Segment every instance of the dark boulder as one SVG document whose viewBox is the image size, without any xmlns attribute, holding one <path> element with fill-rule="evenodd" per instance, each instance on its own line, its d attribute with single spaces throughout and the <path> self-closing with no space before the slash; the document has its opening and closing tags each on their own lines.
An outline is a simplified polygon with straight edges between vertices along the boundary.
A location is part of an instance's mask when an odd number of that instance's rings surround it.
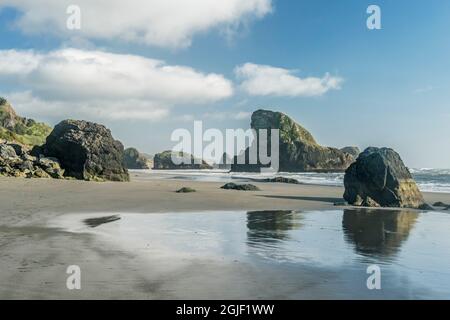
<svg viewBox="0 0 450 320">
<path fill-rule="evenodd" d="M 129 181 L 129 174 L 123 163 L 124 155 L 124 148 L 121 142 L 114 140 L 109 129 L 102 125 L 86 121 L 68 120 L 64 120 L 58 124 L 47 138 L 45 144 L 40 151 L 47 157 L 53 157 L 58 159 L 63 169 L 65 169 L 65 176 L 74 177 L 78 179 L 97 181 L 102 181 L 106 180 L 115 181 Z"/>
<path fill-rule="evenodd" d="M 312 134 L 288 116 L 283 113 L 266 110 L 257 110 L 252 114 L 251 121 L 251 128 L 256 131 L 256 136 L 253 147 L 258 150 L 260 130 L 266 129 L 269 142 L 266 147 L 270 152 L 270 129 L 279 129 L 279 171 L 290 172 L 340 172 L 345 171 L 354 160 L 353 156 L 336 148 L 326 147 L 319 145 L 315 140 Z M 258 159 L 256 164 L 249 164 L 249 151 L 248 147 L 243 156 L 245 159 L 245 164 L 239 164 L 237 156 L 234 159 L 231 170 L 237 172 L 259 172 L 263 166 Z M 263 144 L 268 143 L 263 140 Z"/>
<path fill-rule="evenodd" d="M 420 208 L 424 206 L 424 199 L 408 169 L 404 164 L 399 155 L 394 150 L 387 148 L 380 148 L 370 147 L 360 154 L 356 161 L 347 170 L 345 174 L 344 181 L 345 189 L 344 198 L 349 204 L 357 206 L 382 207 L 397 207 Z"/>
</svg>

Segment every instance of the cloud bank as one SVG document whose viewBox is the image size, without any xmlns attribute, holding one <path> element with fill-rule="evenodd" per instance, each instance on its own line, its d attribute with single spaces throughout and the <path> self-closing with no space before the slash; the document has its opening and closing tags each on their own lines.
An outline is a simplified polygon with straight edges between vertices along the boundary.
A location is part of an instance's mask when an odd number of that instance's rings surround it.
<svg viewBox="0 0 450 320">
<path fill-rule="evenodd" d="M 296 97 L 305 96 L 319 96 L 324 94 L 330 90 L 335 90 L 339 89 L 343 79 L 326 74 L 322 78 L 314 77 L 301 78 L 294 75 L 295 71 L 266 65 L 260 65 L 251 63 L 247 63 L 235 68 L 235 73 L 238 78 L 242 80 L 240 85 L 243 90 L 250 95 L 255 96 L 280 96 Z"/>
<path fill-rule="evenodd" d="M 88 39 L 120 39 L 125 41 L 172 48 L 189 46 L 195 35 L 215 28 L 224 30 L 235 28 L 249 20 L 261 18 L 272 11 L 272 0 L 228 0 L 224 1 L 210 0 L 111 0 L 79 0 L 75 1 L 69 0 L 0 0 L 0 7 L 12 7 L 22 12 L 15 24 L 25 33 L 51 33 L 65 37 L 73 35 L 82 36 Z M 81 9 L 81 29 L 74 32 L 66 28 L 66 23 L 69 16 L 66 12 L 68 6 L 75 4 Z"/>
<path fill-rule="evenodd" d="M 0 51 L 0 83 L 23 89 L 11 94 L 20 102 L 44 111 L 50 108 L 69 114 L 75 110 L 91 116 L 96 115 L 113 119 L 120 118 L 150 119 L 167 115 L 169 108 L 175 105 L 196 105 L 216 102 L 233 95 L 233 84 L 222 75 L 212 73 L 206 74 L 186 66 L 168 65 L 164 61 L 146 58 L 141 56 L 109 53 L 100 51 L 88 51 L 76 49 L 62 49 L 45 53 L 30 51 L 6 50 Z M 44 109 L 43 104 L 49 104 Z"/>
</svg>

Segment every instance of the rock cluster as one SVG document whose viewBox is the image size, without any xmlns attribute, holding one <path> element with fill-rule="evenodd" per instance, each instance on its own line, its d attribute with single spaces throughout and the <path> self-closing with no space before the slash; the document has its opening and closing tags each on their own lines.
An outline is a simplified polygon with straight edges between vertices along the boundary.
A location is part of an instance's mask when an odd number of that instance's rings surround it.
<svg viewBox="0 0 450 320">
<path fill-rule="evenodd" d="M 350 205 L 370 207 L 385 207 L 430 208 L 425 203 L 423 197 L 411 175 L 407 167 L 405 166 L 398 153 L 389 148 L 380 148 L 370 147 L 360 154 L 356 161 L 347 170 L 345 174 L 344 181 L 345 189 L 344 198 Z"/>
<path fill-rule="evenodd" d="M 260 189 L 256 186 L 252 184 L 243 184 L 227 183 L 220 188 L 223 189 L 229 190 L 248 191 L 260 191 Z"/>
<path fill-rule="evenodd" d="M 52 178 L 61 179 L 64 175 L 64 171 L 61 167 L 58 159 L 46 157 L 34 157 L 29 154 L 25 147 L 17 144 L 4 144 L 0 144 L 0 175 L 14 177 L 39 178 Z"/>
<path fill-rule="evenodd" d="M 288 178 L 279 176 L 278 177 L 262 179 L 258 181 L 264 182 L 279 183 L 297 184 L 302 184 L 297 180 L 292 178 Z"/>
<path fill-rule="evenodd" d="M 169 170 L 192 169 L 213 169 L 209 164 L 202 160 L 197 162 L 201 163 L 196 163 L 194 156 L 190 154 L 179 152 L 168 151 L 164 151 L 164 152 L 156 154 L 153 161 L 153 169 L 159 170 L 164 169 Z M 182 159 L 186 159 L 185 163 L 181 163 Z M 174 164 L 173 159 L 177 159 Z M 175 164 L 179 162 L 182 164 Z"/>
</svg>

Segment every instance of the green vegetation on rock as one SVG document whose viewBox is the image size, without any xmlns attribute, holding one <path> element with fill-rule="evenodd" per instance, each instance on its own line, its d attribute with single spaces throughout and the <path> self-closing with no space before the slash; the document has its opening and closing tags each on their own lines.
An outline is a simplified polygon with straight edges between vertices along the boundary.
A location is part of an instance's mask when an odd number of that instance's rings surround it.
<svg viewBox="0 0 450 320">
<path fill-rule="evenodd" d="M 303 127 L 284 113 L 267 110 L 257 110 L 252 114 L 251 121 L 251 128 L 255 130 L 257 134 L 252 146 L 258 148 L 260 131 L 264 130 L 268 137 L 268 141 L 261 141 L 267 144 L 267 149 L 271 150 L 271 129 L 279 129 L 279 171 L 292 172 L 343 172 L 354 160 L 353 156 L 335 148 L 322 146 L 318 144 L 310 132 Z M 231 167 L 231 171 L 258 172 L 263 167 L 267 166 L 260 163 L 252 164 L 249 161 L 249 148 L 244 153 L 246 164 L 239 164 L 236 156 Z"/>
<path fill-rule="evenodd" d="M 47 124 L 37 122 L 31 119 L 24 118 L 17 115 L 8 101 L 0 96 L 0 140 L 32 146 L 37 145 L 42 145 L 45 141 L 46 138 L 50 133 L 52 129 Z"/>
</svg>

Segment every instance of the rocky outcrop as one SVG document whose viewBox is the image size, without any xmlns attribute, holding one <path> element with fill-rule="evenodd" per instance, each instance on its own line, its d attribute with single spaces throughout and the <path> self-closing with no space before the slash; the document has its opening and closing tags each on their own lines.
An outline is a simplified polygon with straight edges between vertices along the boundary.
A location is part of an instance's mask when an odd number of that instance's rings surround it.
<svg viewBox="0 0 450 320">
<path fill-rule="evenodd" d="M 60 165 L 58 160 L 53 158 L 38 157 L 34 157 L 29 154 L 26 149 L 19 145 L 13 144 L 0 144 L 0 175 L 12 177 L 39 178 L 52 178 L 59 179 L 63 178 L 64 172 Z"/>
<path fill-rule="evenodd" d="M 340 149 L 341 151 L 350 154 L 355 160 L 358 157 L 361 152 L 359 148 L 354 146 L 348 146 Z"/>
<path fill-rule="evenodd" d="M 267 129 L 270 142 L 270 129 L 279 129 L 279 171 L 292 172 L 335 172 L 344 171 L 355 160 L 351 155 L 336 148 L 325 147 L 318 144 L 309 132 L 289 117 L 283 113 L 264 110 L 258 110 L 252 114 L 251 121 L 251 128 L 256 130 L 257 136 L 253 143 L 258 143 L 259 139 L 259 130 L 263 129 Z M 260 171 L 262 166 L 259 160 L 257 164 L 249 164 L 249 150 L 247 149 L 245 153 L 246 164 L 238 164 L 237 157 L 234 158 L 231 171 L 250 172 Z M 268 150 L 270 150 L 270 143 L 268 143 Z"/>
<path fill-rule="evenodd" d="M 129 181 L 129 175 L 127 170 L 124 165 L 124 148 L 121 142 L 114 140 L 109 129 L 102 125 L 86 121 L 70 120 L 64 120 L 58 124 L 47 138 L 44 146 L 33 149 L 33 154 L 42 154 L 48 157 L 54 157 L 58 159 L 65 170 L 65 175 L 71 177 L 78 179 L 93 181 L 102 181 L 106 180 L 115 181 Z"/>
<path fill-rule="evenodd" d="M 345 188 L 344 199 L 351 205 L 357 206 L 380 207 L 390 207 L 421 208 L 425 207 L 424 199 L 409 171 L 401 159 L 398 153 L 391 149 L 387 148 L 380 148 L 370 147 L 360 154 L 356 161 L 347 170 L 345 174 L 344 181 Z"/>
<path fill-rule="evenodd" d="M 51 131 L 51 128 L 46 124 L 37 122 L 32 119 L 29 119 L 18 116 L 9 102 L 5 99 L 0 97 L 0 140 L 6 142 L 27 145 L 40 145 L 44 143 L 46 138 Z"/>
<path fill-rule="evenodd" d="M 153 169 L 158 170 L 164 169 L 169 170 L 195 169 L 213 169 L 209 164 L 202 160 L 200 161 L 198 160 L 196 161 L 201 163 L 196 163 L 194 156 L 187 153 L 179 152 L 168 151 L 164 151 L 164 152 L 156 154 L 154 157 L 153 165 Z M 186 160 L 185 163 L 181 163 L 182 160 Z M 173 160 L 173 159 L 175 159 L 175 164 Z M 176 164 L 180 163 L 182 164 Z"/>
<path fill-rule="evenodd" d="M 301 184 L 298 180 L 291 178 L 290 178 L 279 176 L 271 178 L 264 178 L 260 179 L 256 178 L 245 178 L 251 181 L 257 182 L 274 183 L 278 183 L 297 184 Z"/>
<path fill-rule="evenodd" d="M 133 148 L 128 148 L 124 150 L 124 162 L 127 169 L 149 169 L 153 166 L 153 161 L 145 156 L 145 155 L 140 153 L 137 149 Z"/>
<path fill-rule="evenodd" d="M 263 182 L 278 183 L 298 184 L 300 184 L 300 182 L 298 180 L 291 178 L 282 177 L 280 176 L 281 177 L 268 178 L 260 180 Z"/>
<path fill-rule="evenodd" d="M 227 183 L 220 188 L 223 189 L 229 190 L 248 191 L 260 191 L 260 189 L 256 186 L 252 184 L 243 184 Z"/>
<path fill-rule="evenodd" d="M 450 204 L 442 203 L 444 202 L 438 201 L 440 202 L 436 202 L 432 205 L 435 207 L 441 208 L 445 210 L 450 210 Z"/>
</svg>

